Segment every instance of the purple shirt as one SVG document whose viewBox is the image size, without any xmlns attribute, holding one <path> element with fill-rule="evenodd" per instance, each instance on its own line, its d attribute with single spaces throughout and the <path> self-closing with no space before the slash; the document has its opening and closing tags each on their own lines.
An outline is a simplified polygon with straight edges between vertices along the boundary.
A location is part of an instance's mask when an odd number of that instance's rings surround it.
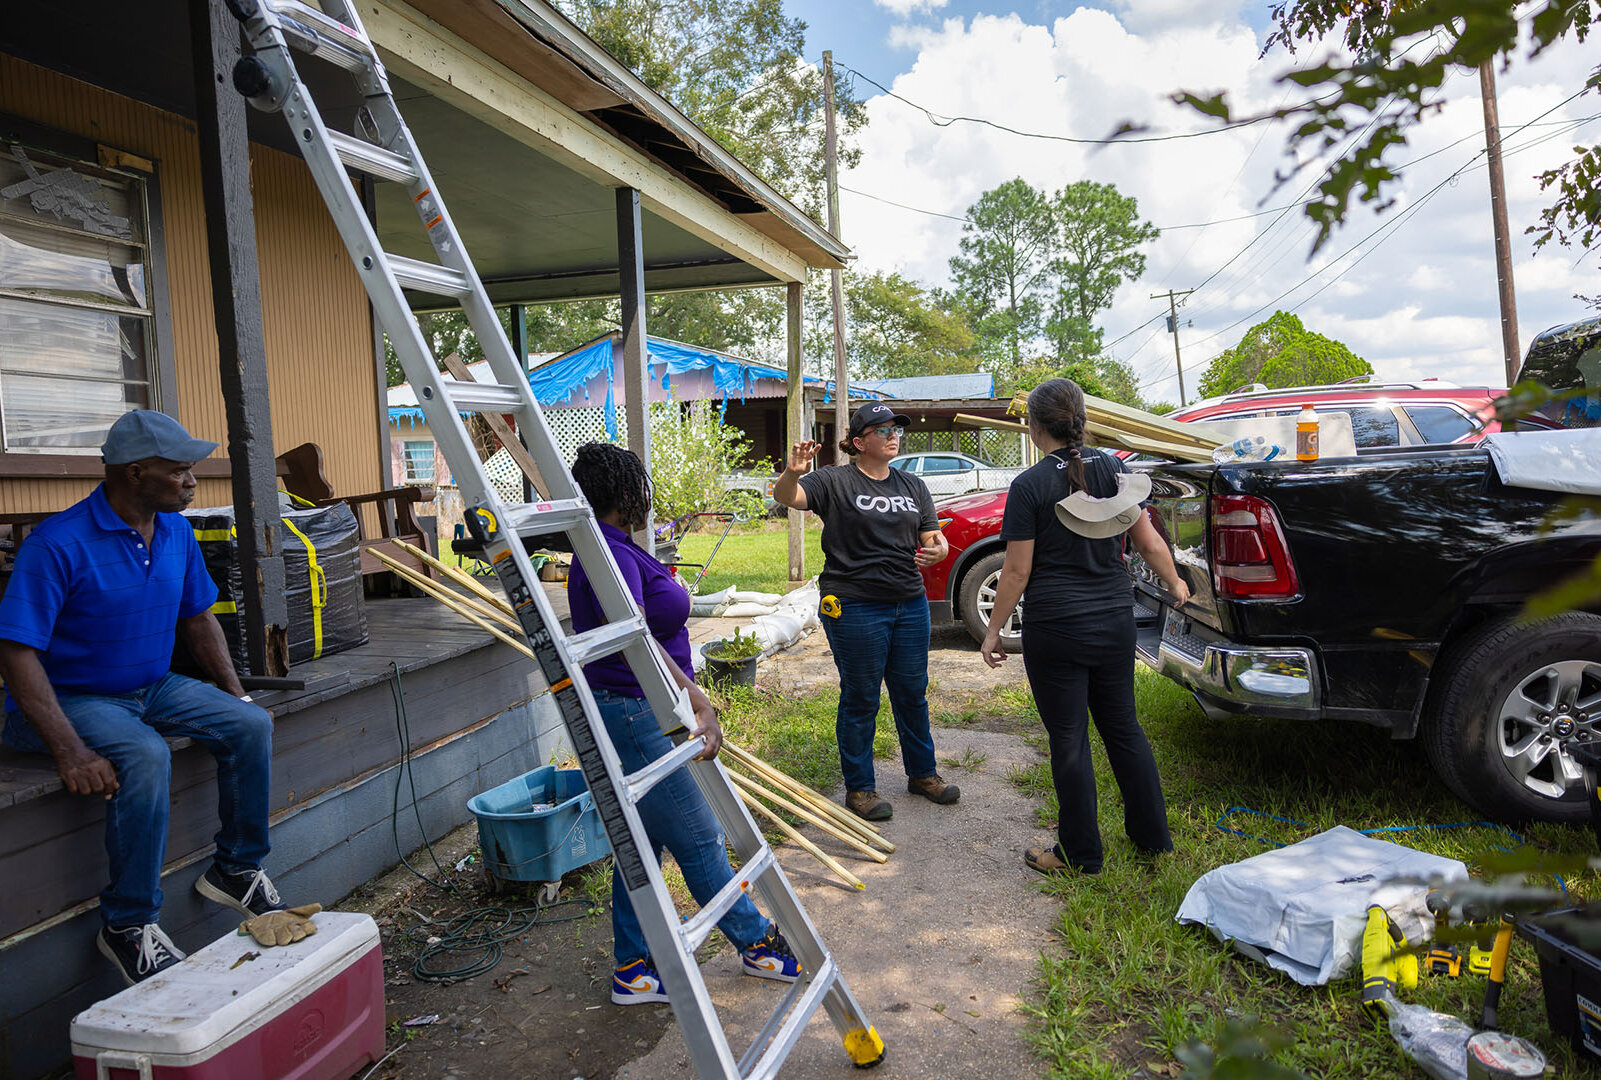
<svg viewBox="0 0 1601 1080">
<path fill-rule="evenodd" d="M 675 580 L 663 564 L 635 544 L 627 532 L 603 522 L 598 525 L 609 546 L 630 594 L 643 611 L 650 632 L 685 673 L 693 676 L 690 644 L 687 626 L 691 603 L 687 590 Z M 589 630 L 608 622 L 580 561 L 574 557 L 568 583 L 569 603 L 574 633 Z M 605 689 L 628 697 L 643 697 L 643 691 L 624 657 L 619 653 L 585 664 L 585 675 L 593 689 Z"/>
</svg>

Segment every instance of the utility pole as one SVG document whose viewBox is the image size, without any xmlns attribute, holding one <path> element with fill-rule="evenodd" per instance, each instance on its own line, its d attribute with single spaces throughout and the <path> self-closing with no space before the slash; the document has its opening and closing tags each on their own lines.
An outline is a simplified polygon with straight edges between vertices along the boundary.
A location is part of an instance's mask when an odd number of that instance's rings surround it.
<svg viewBox="0 0 1601 1080">
<path fill-rule="evenodd" d="M 1151 299 L 1167 298 L 1170 306 L 1169 327 L 1173 335 L 1177 373 L 1181 408 L 1187 404 L 1183 379 L 1178 326 L 1176 315 L 1176 298 L 1180 296 L 1187 296 L 1194 290 L 1186 290 L 1177 292 L 1170 290 L 1165 293 L 1151 294 Z"/>
<path fill-rule="evenodd" d="M 1519 342 L 1512 263 L 1508 225 L 1495 78 L 1492 60 L 1485 60 L 1479 70 L 1486 140 L 1486 148 L 1494 230 L 1495 257 L 1497 273 L 1503 349 L 1508 387 L 1515 382 L 1520 364 L 1521 352 Z"/>
<path fill-rule="evenodd" d="M 848 432 L 849 396 L 845 342 L 842 285 L 842 271 L 837 268 L 830 271 L 830 285 L 833 327 L 835 385 L 835 440 L 843 440 Z M 825 167 L 827 190 L 828 230 L 836 239 L 840 238 L 833 62 L 832 50 L 824 50 L 823 55 L 825 122 Z M 838 463 L 844 460 L 843 452 L 835 445 L 834 460 Z"/>
</svg>

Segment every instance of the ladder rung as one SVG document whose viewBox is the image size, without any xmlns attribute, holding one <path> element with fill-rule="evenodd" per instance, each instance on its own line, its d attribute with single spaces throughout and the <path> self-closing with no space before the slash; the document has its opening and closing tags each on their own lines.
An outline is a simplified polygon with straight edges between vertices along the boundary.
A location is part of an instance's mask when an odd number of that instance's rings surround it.
<svg viewBox="0 0 1601 1080">
<path fill-rule="evenodd" d="M 565 534 L 568 530 L 592 518 L 591 508 L 585 500 L 569 499 L 518 505 L 505 508 L 506 520 L 503 524 L 503 530 L 522 537 L 544 536 L 551 534 Z"/>
<path fill-rule="evenodd" d="M 370 66 L 376 58 L 371 42 L 351 28 L 297 0 L 266 0 L 266 4 L 278 14 L 285 41 L 293 47 L 351 71 L 360 71 Z"/>
<path fill-rule="evenodd" d="M 756 879 L 777 864 L 771 848 L 764 845 L 759 853 L 743 865 L 738 873 L 695 915 L 682 924 L 680 932 L 685 942 L 686 952 L 693 954 L 704 943 L 720 919 Z"/>
<path fill-rule="evenodd" d="M 439 382 L 444 395 L 458 410 L 467 412 L 510 413 L 521 410 L 524 403 L 522 392 L 516 387 L 490 383 L 469 383 L 446 379 Z"/>
<path fill-rule="evenodd" d="M 636 616 L 625 620 L 606 624 L 570 637 L 567 642 L 569 654 L 575 664 L 584 665 L 595 659 L 616 653 L 635 641 L 643 639 L 648 631 L 643 618 Z"/>
<path fill-rule="evenodd" d="M 625 777 L 624 786 L 627 799 L 636 804 L 658 783 L 705 750 L 704 740 L 697 735 L 687 739 L 668 753 L 648 764 L 636 772 Z"/>
<path fill-rule="evenodd" d="M 403 286 L 438 295 L 458 298 L 467 296 L 472 290 L 466 275 L 455 269 L 437 264 L 391 254 L 385 254 L 391 269 L 398 282 Z"/>
<path fill-rule="evenodd" d="M 758 1035 L 739 1064 L 741 1075 L 750 1080 L 764 1080 L 777 1076 L 790 1050 L 837 979 L 838 971 L 833 956 L 826 956 L 819 969 L 809 980 L 794 985 L 762 1031 Z M 767 1048 L 754 1067 L 746 1071 L 746 1060 L 765 1043 Z M 794 994 L 803 984 L 805 988 L 798 1001 L 794 1001 Z"/>
<path fill-rule="evenodd" d="M 418 179 L 418 172 L 406 157 L 352 136 L 336 131 L 328 130 L 328 138 L 340 160 L 350 167 L 378 178 L 409 185 Z M 391 261 L 399 257 L 390 256 Z"/>
</svg>

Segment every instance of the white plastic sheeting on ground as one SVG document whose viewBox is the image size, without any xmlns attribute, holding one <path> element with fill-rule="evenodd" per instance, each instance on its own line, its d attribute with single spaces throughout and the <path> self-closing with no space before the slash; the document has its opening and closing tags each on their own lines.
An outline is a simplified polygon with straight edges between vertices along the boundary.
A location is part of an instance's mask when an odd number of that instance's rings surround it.
<svg viewBox="0 0 1601 1080">
<path fill-rule="evenodd" d="M 751 619 L 750 623 L 740 629 L 755 636 L 762 645 L 762 657 L 791 646 L 820 626 L 818 607 L 820 600 L 817 584 L 814 580 L 786 594 L 756 593 L 729 588 L 717 593 L 693 597 L 691 613 L 694 617 L 713 616 Z M 697 671 L 700 666 L 700 651 L 704 645 L 697 649 Z"/>
<path fill-rule="evenodd" d="M 1601 495 L 1601 428 L 1555 431 L 1522 431 L 1489 435 L 1483 441 L 1503 485 L 1586 495 Z"/>
<path fill-rule="evenodd" d="M 1359 961 L 1368 905 L 1378 903 L 1414 943 L 1432 935 L 1434 921 L 1424 902 L 1429 885 L 1468 877 L 1464 863 L 1369 837 L 1341 825 L 1300 842 L 1213 870 L 1193 884 L 1175 917 L 1178 922 L 1203 924 L 1219 939 L 1305 985 L 1320 985 L 1352 973 Z"/>
</svg>

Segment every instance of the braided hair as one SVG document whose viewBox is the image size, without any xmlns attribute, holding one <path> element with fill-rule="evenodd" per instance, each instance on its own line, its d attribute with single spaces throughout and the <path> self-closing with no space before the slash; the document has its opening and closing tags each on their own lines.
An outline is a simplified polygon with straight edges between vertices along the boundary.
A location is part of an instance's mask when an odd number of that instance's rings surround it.
<svg viewBox="0 0 1601 1080">
<path fill-rule="evenodd" d="M 1086 415 L 1083 391 L 1074 381 L 1064 378 L 1051 378 L 1041 383 L 1030 392 L 1027 401 L 1028 418 L 1052 437 L 1065 442 L 1066 472 L 1072 491 L 1084 490 L 1086 485 L 1082 451 Z"/>
<path fill-rule="evenodd" d="M 638 456 L 631 451 L 610 443 L 590 442 L 579 446 L 572 468 L 572 474 L 597 517 L 603 517 L 615 510 L 619 512 L 624 526 L 631 529 L 643 527 L 648 519 L 651 506 L 651 487 L 648 473 Z"/>
</svg>

